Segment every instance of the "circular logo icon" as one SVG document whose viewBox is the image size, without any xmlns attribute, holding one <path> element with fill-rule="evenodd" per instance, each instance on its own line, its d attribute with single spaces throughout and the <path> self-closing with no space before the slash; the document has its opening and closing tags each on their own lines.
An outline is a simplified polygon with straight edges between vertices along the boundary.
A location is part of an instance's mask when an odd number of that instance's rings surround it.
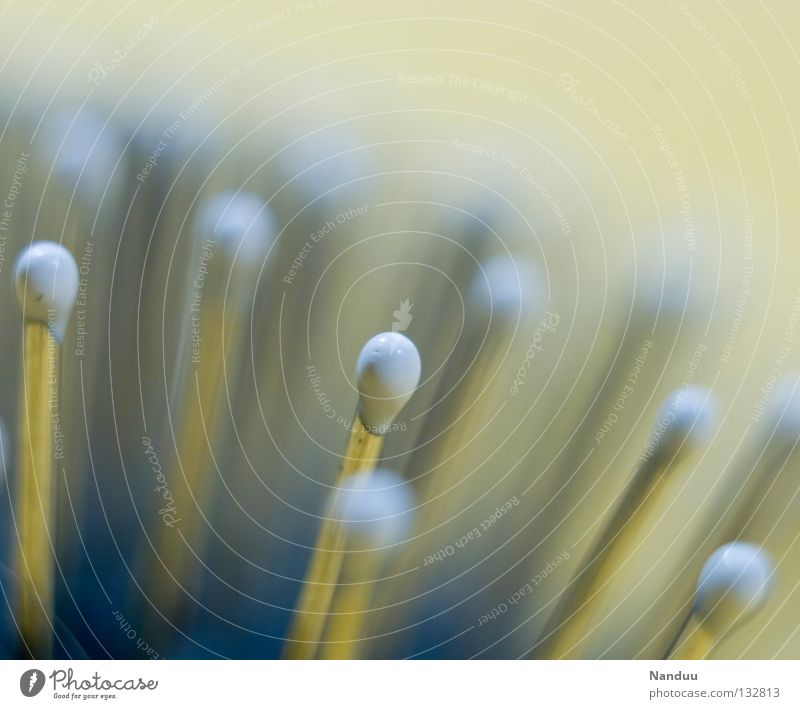
<svg viewBox="0 0 800 709">
<path fill-rule="evenodd" d="M 22 694 L 27 697 L 34 697 L 44 688 L 45 680 L 45 676 L 43 672 L 35 669 L 24 671 L 20 679 L 20 689 Z"/>
</svg>

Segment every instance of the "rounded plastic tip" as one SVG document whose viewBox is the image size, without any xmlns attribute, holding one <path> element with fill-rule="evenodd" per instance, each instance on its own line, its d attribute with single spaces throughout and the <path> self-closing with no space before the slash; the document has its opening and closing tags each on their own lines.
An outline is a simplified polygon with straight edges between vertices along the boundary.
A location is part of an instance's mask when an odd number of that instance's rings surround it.
<svg viewBox="0 0 800 709">
<path fill-rule="evenodd" d="M 411 486 L 400 474 L 390 470 L 379 468 L 373 472 L 367 471 L 354 473 L 336 493 L 333 516 L 345 526 L 351 545 L 364 549 L 377 549 L 397 545 L 408 538 L 413 526 L 415 499 Z"/>
<path fill-rule="evenodd" d="M 25 321 L 39 321 L 47 324 L 58 341 L 62 343 L 68 322 L 76 301 L 79 285 L 79 274 L 77 264 L 69 251 L 59 244 L 51 241 L 40 241 L 33 244 L 21 253 L 16 262 L 14 273 L 17 300 Z"/>
<path fill-rule="evenodd" d="M 545 277 L 538 265 L 525 259 L 513 259 L 506 255 L 491 258 L 474 276 L 467 298 L 469 310 L 482 320 L 496 321 L 505 326 L 525 321 L 544 306 L 544 289 Z"/>
<path fill-rule="evenodd" d="M 708 389 L 698 386 L 691 386 L 674 391 L 663 404 L 656 418 L 656 423 L 646 451 L 646 457 L 657 457 L 668 461 L 678 454 L 687 455 L 706 443 L 714 432 L 719 419 L 719 405 L 716 396 Z"/>
<path fill-rule="evenodd" d="M 720 547 L 710 557 L 700 572 L 695 599 L 695 612 L 702 622 L 717 633 L 725 632 L 734 624 L 751 616 L 763 606 L 770 593 L 773 565 L 768 555 L 759 546 L 746 542 L 733 542 Z"/>
<path fill-rule="evenodd" d="M 356 376 L 359 395 L 359 413 L 362 423 L 374 433 L 383 435 L 388 431 L 393 421 L 411 397 L 418 385 L 421 372 L 421 363 L 419 354 L 414 343 L 401 333 L 395 332 L 386 332 L 371 338 L 362 349 L 356 364 Z"/>
<path fill-rule="evenodd" d="M 71 107 L 60 110 L 47 119 L 44 128 L 41 132 L 46 159 L 50 164 L 54 178 L 62 182 L 71 190 L 77 186 L 79 195 L 91 200 L 101 200 L 109 190 L 109 183 L 114 177 L 124 150 L 113 121 L 103 114 L 84 108 Z"/>
<path fill-rule="evenodd" d="M 257 195 L 247 192 L 226 191 L 211 197 L 200 208 L 194 222 L 194 235 L 199 242 L 212 241 L 211 247 L 215 257 L 222 257 L 229 268 L 234 264 L 241 269 L 259 269 L 277 234 L 277 224 L 271 208 Z"/>
</svg>

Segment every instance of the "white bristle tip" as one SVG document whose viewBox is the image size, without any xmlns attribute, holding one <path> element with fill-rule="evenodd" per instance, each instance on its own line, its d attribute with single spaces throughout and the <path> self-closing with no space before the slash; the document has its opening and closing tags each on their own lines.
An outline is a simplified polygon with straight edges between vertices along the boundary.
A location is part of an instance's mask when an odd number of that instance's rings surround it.
<svg viewBox="0 0 800 709">
<path fill-rule="evenodd" d="M 648 449 L 651 454 L 665 458 L 670 458 L 678 453 L 687 454 L 707 443 L 713 434 L 719 420 L 720 407 L 716 396 L 706 388 L 699 386 L 689 386 L 673 392 L 662 405 L 657 415 L 655 426 Z"/>
<path fill-rule="evenodd" d="M 421 372 L 421 360 L 416 347 L 410 339 L 398 332 L 385 332 L 371 338 L 360 351 L 356 366 L 356 376 L 359 395 L 359 413 L 362 423 L 374 433 L 383 434 L 387 432 L 395 418 L 409 400 L 418 385 Z"/>
<path fill-rule="evenodd" d="M 770 593 L 773 565 L 768 555 L 757 545 L 745 542 L 732 542 L 717 549 L 709 558 L 700 572 L 695 599 L 695 612 L 704 624 L 719 632 L 725 631 L 733 624 L 751 616 L 763 606 Z"/>
<path fill-rule="evenodd" d="M 396 545 L 407 539 L 412 528 L 415 500 L 411 485 L 399 474 L 391 470 L 379 468 L 373 472 L 365 471 L 354 473 L 335 494 L 334 518 L 345 526 L 351 544 L 364 548 L 382 548 Z"/>
<path fill-rule="evenodd" d="M 18 304 L 26 321 L 38 321 L 49 325 L 54 335 L 59 341 L 63 341 L 63 337 L 77 297 L 79 285 L 79 272 L 74 257 L 66 248 L 55 242 L 49 241 L 40 241 L 34 243 L 21 253 L 15 264 L 14 277 Z"/>
<path fill-rule="evenodd" d="M 531 315 L 543 307 L 545 277 L 538 265 L 533 262 L 522 259 L 513 259 L 504 254 L 490 259 L 476 272 L 469 290 L 467 299 L 471 313 L 482 319 L 497 321 L 503 324 L 513 324 L 519 321 L 523 322 Z"/>
<path fill-rule="evenodd" d="M 77 109 L 73 107 L 60 110 L 47 120 L 42 131 L 45 159 L 51 166 L 53 176 L 71 192 L 77 188 L 77 194 L 93 200 L 102 200 L 109 189 L 109 184 L 120 162 L 120 155 L 124 150 L 112 121 L 102 114 L 85 108 Z"/>
<path fill-rule="evenodd" d="M 211 239 L 214 243 L 214 253 L 225 259 L 228 265 L 235 264 L 238 268 L 251 269 L 260 267 L 274 240 L 277 232 L 277 225 L 272 210 L 259 196 L 249 192 L 226 191 L 215 195 L 204 202 L 200 208 L 194 222 L 194 236 L 200 243 Z"/>
</svg>

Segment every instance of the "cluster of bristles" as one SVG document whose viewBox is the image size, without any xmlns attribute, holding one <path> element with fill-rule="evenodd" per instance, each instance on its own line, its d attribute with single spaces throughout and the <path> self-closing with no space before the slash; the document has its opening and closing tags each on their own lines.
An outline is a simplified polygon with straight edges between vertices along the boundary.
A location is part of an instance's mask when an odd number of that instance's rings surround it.
<svg viewBox="0 0 800 709">
<path fill-rule="evenodd" d="M 17 256 L 13 278 L 24 327 L 16 446 L 0 424 L 3 465 L 13 516 L 12 552 L 2 582 L 8 610 L 0 627 L 0 648 L 9 657 L 81 654 L 80 643 L 101 647 L 132 632 L 152 656 L 189 657 L 198 645 L 214 655 L 212 630 L 204 634 L 203 619 L 219 618 L 202 591 L 205 574 L 219 587 L 230 583 L 216 576 L 206 551 L 216 543 L 215 560 L 242 561 L 208 511 L 247 464 L 218 453 L 233 436 L 241 444 L 239 429 L 225 424 L 246 404 L 262 414 L 243 435 L 274 445 L 273 460 L 284 457 L 284 438 L 300 439 L 301 416 L 286 411 L 261 428 L 272 402 L 234 383 L 246 352 L 276 398 L 306 353 L 289 350 L 286 361 L 267 361 L 258 350 L 258 337 L 278 339 L 283 318 L 294 316 L 290 299 L 273 305 L 267 316 L 256 315 L 256 282 L 278 278 L 269 269 L 277 253 L 299 259 L 298 269 L 312 270 L 293 244 L 280 244 L 278 218 L 264 197 L 245 190 L 221 190 L 160 224 L 162 231 L 192 223 L 177 316 L 166 290 L 133 269 L 122 283 L 137 281 L 138 293 L 123 289 L 116 301 L 89 275 L 91 301 L 77 324 L 74 311 L 85 278 L 69 248 L 52 241 L 32 241 Z M 384 443 L 398 433 L 398 416 L 418 390 L 423 370 L 433 379 L 412 340 L 400 331 L 381 332 L 367 341 L 354 363 L 358 402 L 353 417 L 340 414 L 348 401 L 334 403 L 350 434 L 337 477 L 326 489 L 322 507 L 301 514 L 315 542 L 307 546 L 281 537 L 289 525 L 281 515 L 293 507 L 292 484 L 277 476 L 266 486 L 283 509 L 266 508 L 268 544 L 285 547 L 282 569 L 304 569 L 294 580 L 245 560 L 261 574 L 258 584 L 282 586 L 281 603 L 260 601 L 241 592 L 242 600 L 282 611 L 283 624 L 268 628 L 253 614 L 248 618 L 259 637 L 277 641 L 285 658 L 352 658 L 370 656 L 370 641 L 382 635 L 371 613 L 377 607 L 389 615 L 402 606 L 403 593 L 414 600 L 427 595 L 402 578 L 420 565 L 419 551 L 444 540 L 443 549 L 427 558 L 448 556 L 448 536 L 418 541 L 462 512 L 449 509 L 452 491 L 464 481 L 447 463 L 474 442 L 482 443 L 482 398 L 505 360 L 509 341 L 544 313 L 544 274 L 537 264 L 509 253 L 494 256 L 481 253 L 465 285 L 464 332 L 443 362 L 436 392 L 428 409 L 417 415 L 419 435 L 403 469 L 393 469 L 400 455 L 384 455 Z M 537 658 L 586 657 L 583 646 L 612 591 L 608 587 L 643 541 L 644 524 L 666 499 L 668 475 L 719 431 L 719 409 L 714 392 L 692 384 L 676 389 L 660 410 L 636 467 L 609 513 L 602 514 L 596 538 L 555 601 L 542 610 L 549 618 L 527 641 L 524 655 Z M 121 499 L 106 500 L 92 450 L 75 452 L 80 434 L 116 435 L 122 463 L 126 422 L 157 409 L 143 439 L 146 456 L 130 466 L 155 478 L 158 514 L 143 515 L 114 549 L 126 560 L 123 574 L 110 561 L 80 552 L 92 544 L 93 519 L 71 550 L 80 559 L 60 559 L 59 519 L 67 502 L 77 520 L 83 513 L 80 499 L 58 500 L 62 477 L 94 484 L 106 526 L 112 527 Z M 706 658 L 729 632 L 761 609 L 769 595 L 774 573 L 769 555 L 759 546 L 741 540 L 736 524 L 722 524 L 717 546 L 699 573 L 692 607 L 664 654 L 677 658 Z M 139 367 L 139 391 L 129 382 L 128 398 L 109 403 L 88 365 L 70 371 L 81 378 L 80 394 L 62 398 L 61 343 L 87 327 L 94 330 L 92 364 L 133 379 L 132 367 Z M 777 391 L 763 425 L 770 453 L 751 480 L 754 487 L 792 452 L 800 434 L 800 392 L 791 376 Z M 167 406 L 140 390 L 148 370 L 130 341 L 132 325 L 119 334 L 110 314 L 122 299 L 129 312 L 164 313 L 162 351 L 140 353 L 161 366 Z M 65 579 L 70 560 L 85 577 L 93 576 L 115 612 L 105 613 L 112 628 L 81 630 L 78 643 L 54 612 L 59 604 L 71 606 L 82 621 L 95 610 Z M 60 180 L 79 182 L 95 164 L 83 150 L 75 167 L 60 165 Z M 105 243 L 104 268 L 125 270 L 126 265 Z M 490 536 L 476 526 L 455 544 L 463 547 Z M 324 470 L 298 470 L 301 486 L 327 477 Z M 479 503 L 483 487 L 469 476 L 458 505 L 471 490 Z M 449 581 L 443 565 L 432 572 L 434 591 Z M 488 489 L 510 492 L 506 477 L 494 474 Z M 122 343 L 123 365 L 112 364 L 111 343 Z M 576 444 L 569 478 L 579 473 L 581 452 Z M 72 231 L 89 223 L 72 215 L 67 217 Z M 60 446 L 67 445 L 68 470 L 61 464 Z M 315 397 L 327 414 L 330 404 L 321 393 Z M 163 256 L 180 250 L 155 243 Z M 408 611 L 404 630 L 415 628 L 414 616 Z M 514 397 L 532 391 L 519 381 Z M 315 260 L 334 253 L 319 245 Z M 136 323 L 137 331 L 154 326 L 144 318 Z M 266 519 L 248 520 L 263 531 Z M 152 483 L 141 484 L 151 502 Z M 487 528 L 506 513 L 499 508 Z M 743 509 L 756 501 L 742 495 Z M 319 324 L 308 314 L 307 330 Z M 63 444 L 59 431 L 71 425 Z M 393 599 L 391 588 L 405 589 Z M 525 366 L 539 366 L 531 356 Z"/>
<path fill-rule="evenodd" d="M 370 549 L 375 556 L 387 553 L 407 537 L 416 505 L 409 486 L 398 473 L 377 467 L 384 437 L 418 385 L 422 366 L 415 344 L 398 332 L 385 332 L 367 341 L 355 365 L 359 400 L 357 412 L 335 492 L 325 516 L 287 642 L 286 657 L 317 657 L 326 627 L 333 650 L 322 653 L 334 656 L 355 656 L 362 629 L 359 618 L 370 598 L 363 588 L 336 587 L 347 554 Z M 700 387 L 679 389 L 663 406 L 651 439 L 622 500 L 561 601 L 533 654 L 537 657 L 569 657 L 590 619 L 594 594 L 636 541 L 636 520 L 644 505 L 654 501 L 663 474 L 683 457 L 702 446 L 716 430 L 718 414 L 713 393 Z M 736 540 L 714 551 L 700 573 L 692 615 L 672 649 L 674 657 L 706 657 L 720 637 L 760 608 L 768 595 L 773 569 L 768 556 L 757 546 Z M 54 242 L 35 242 L 18 257 L 14 278 L 19 305 L 27 326 L 42 326 L 57 345 L 61 342 L 77 296 L 79 275 L 75 260 L 65 248 Z M 18 526 L 31 529 L 21 539 L 16 572 L 20 579 L 19 598 L 11 599 L 13 609 L 25 608 L 19 624 L 23 646 L 35 656 L 48 647 L 53 608 L 42 603 L 54 594 L 40 585 L 53 582 L 52 572 L 36 570 L 49 554 L 48 521 L 24 494 L 19 497 Z M 200 218 L 200 234 L 215 234 L 231 263 L 243 249 L 250 249 L 247 260 L 260 258 L 271 233 L 271 220 L 256 221 L 267 207 L 250 195 L 225 195 L 211 202 Z M 508 284 L 514 264 L 492 264 L 488 270 L 489 297 L 476 285 L 474 308 L 487 308 L 500 320 L 520 308 L 519 283 Z M 779 396 L 776 412 L 793 438 L 796 409 L 794 383 Z M 37 422 L 21 421 L 19 457 L 24 459 L 39 453 L 31 449 L 31 429 Z M 345 622 L 329 617 L 336 592 L 353 596 L 345 602 Z M 45 475 L 49 460 L 40 459 L 30 468 L 20 465 L 22 473 Z M 46 357 L 46 352 L 25 352 L 27 366 L 39 355 Z M 36 382 L 26 382 L 24 396 L 32 397 Z M 30 484 L 21 479 L 20 490 Z"/>
</svg>

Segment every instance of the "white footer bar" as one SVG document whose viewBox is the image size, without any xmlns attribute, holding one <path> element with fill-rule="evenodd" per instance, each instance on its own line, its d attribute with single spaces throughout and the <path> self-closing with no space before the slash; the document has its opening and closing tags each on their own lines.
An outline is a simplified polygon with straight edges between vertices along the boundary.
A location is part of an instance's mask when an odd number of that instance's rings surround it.
<svg viewBox="0 0 800 709">
<path fill-rule="evenodd" d="M 675 662 L 621 661 L 573 662 L 461 662 L 439 661 L 387 662 L 147 661 L 9 662 L 0 663 L 0 707 L 27 707 L 91 705 L 238 709 L 242 707 L 318 707 L 322 709 L 425 709 L 435 707 L 444 709 L 546 707 L 566 706 L 632 708 L 671 706 L 719 707 L 800 707 L 800 661 Z"/>
</svg>

